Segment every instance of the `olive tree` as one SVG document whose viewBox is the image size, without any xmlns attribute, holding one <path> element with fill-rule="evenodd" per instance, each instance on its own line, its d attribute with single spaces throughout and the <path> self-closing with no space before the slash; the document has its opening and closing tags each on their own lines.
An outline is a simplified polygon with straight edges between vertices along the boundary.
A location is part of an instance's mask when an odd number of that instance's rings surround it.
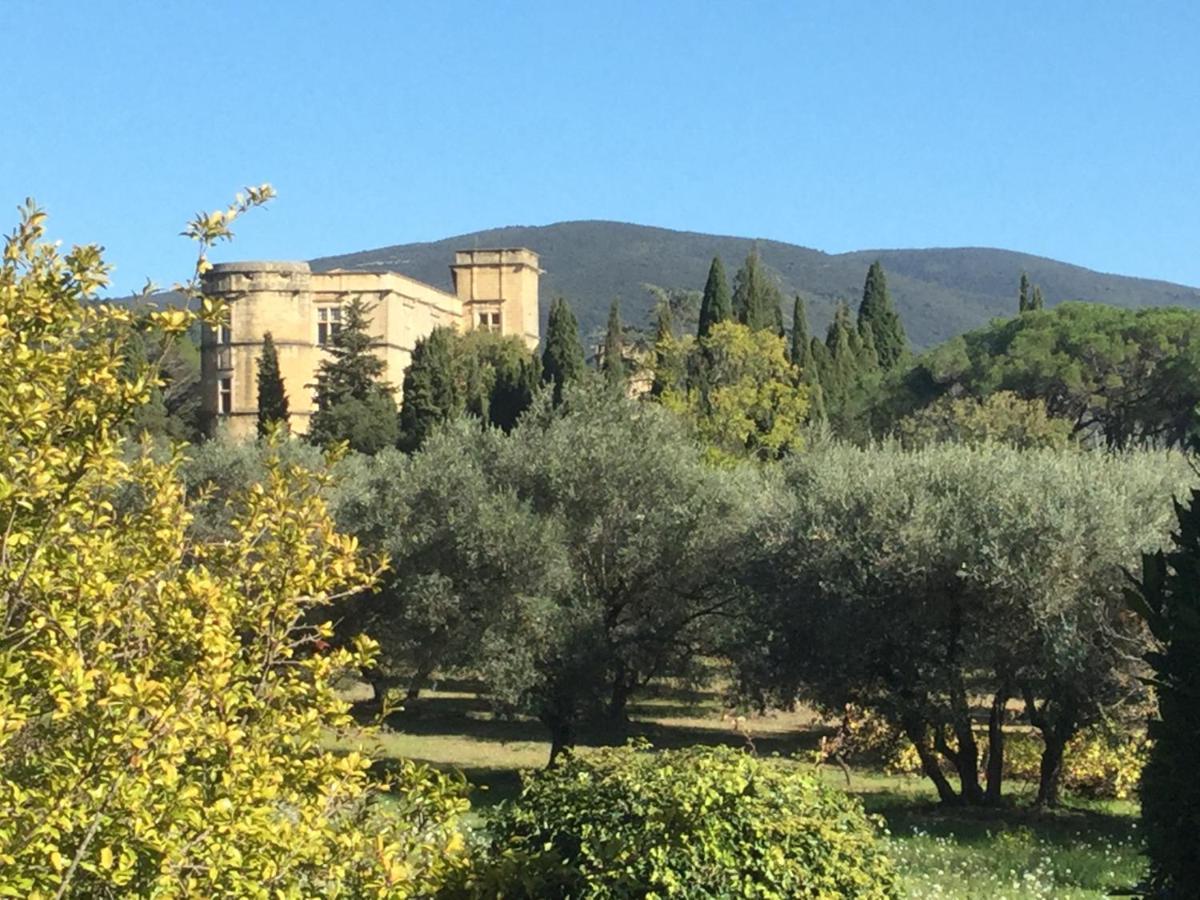
<svg viewBox="0 0 1200 900">
<path fill-rule="evenodd" d="M 467 419 L 439 429 L 410 460 L 384 453 L 373 463 L 358 463 L 343 485 L 337 503 L 340 519 L 368 546 L 389 553 L 398 572 L 369 603 L 372 633 L 381 638 L 383 658 L 404 671 L 414 688 L 437 667 L 469 666 L 479 672 L 497 704 L 537 716 L 550 729 L 554 754 L 572 743 L 579 723 L 602 717 L 622 721 L 631 695 L 654 677 L 685 674 L 700 654 L 714 647 L 716 624 L 741 609 L 739 571 L 761 555 L 770 541 L 770 513 L 779 503 L 766 492 L 762 475 L 753 467 L 712 468 L 685 422 L 656 404 L 632 401 L 594 384 L 566 388 L 557 406 L 546 388 L 509 435 Z"/>
<path fill-rule="evenodd" d="M 1055 803 L 1064 745 L 1076 731 L 1140 693 L 1138 653 L 1145 631 L 1123 610 L 1120 567 L 1164 539 L 1170 513 L 1169 495 L 1187 481 L 1182 458 L 1165 454 L 1116 455 L 941 445 L 910 453 L 894 445 L 862 449 L 833 445 L 790 459 L 786 473 L 796 506 L 791 540 L 773 565 L 774 585 L 740 645 L 741 675 L 746 688 L 787 700 L 802 695 L 833 709 L 850 702 L 875 710 L 908 736 L 944 802 L 998 801 L 1009 700 L 1023 699 L 1027 718 L 1045 738 L 1039 801 Z M 978 697 L 987 697 L 987 787 L 979 779 L 981 751 L 973 724 Z M 957 775 L 957 789 L 944 774 L 943 764 Z"/>
<path fill-rule="evenodd" d="M 379 665 L 369 673 L 379 700 L 398 677 L 405 680 L 408 700 L 414 700 L 435 669 L 486 665 L 489 646 L 528 639 L 521 629 L 525 610 L 550 591 L 561 577 L 561 548 L 553 539 L 553 522 L 534 513 L 529 504 L 496 479 L 495 462 L 506 440 L 500 428 L 481 428 L 477 421 L 461 418 L 434 432 L 419 451 L 409 456 L 395 450 L 349 459 L 339 467 L 335 504 L 337 519 L 372 549 L 388 554 L 393 573 L 384 576 L 376 592 L 345 609 L 341 631 L 348 635 L 364 629 L 383 644 Z"/>
</svg>

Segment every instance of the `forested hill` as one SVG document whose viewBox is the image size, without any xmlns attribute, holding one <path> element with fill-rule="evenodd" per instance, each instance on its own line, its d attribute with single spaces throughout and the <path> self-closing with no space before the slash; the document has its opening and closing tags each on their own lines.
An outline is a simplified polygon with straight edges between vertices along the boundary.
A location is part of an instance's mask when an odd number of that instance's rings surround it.
<svg viewBox="0 0 1200 900">
<path fill-rule="evenodd" d="M 1023 269 L 1042 290 L 1048 306 L 1069 299 L 1089 300 L 1124 306 L 1180 305 L 1200 309 L 1200 288 L 1102 273 L 1045 258 L 1003 250 L 981 248 L 872 250 L 835 254 L 771 240 L 757 240 L 762 259 L 781 280 L 787 296 L 799 291 L 809 302 L 811 325 L 823 331 L 838 297 L 857 304 L 869 263 L 878 257 L 884 263 L 890 287 L 914 345 L 926 347 L 1016 311 L 1017 285 Z M 655 300 L 644 285 L 701 290 L 713 255 L 721 255 L 730 279 L 756 240 L 705 234 L 605 221 L 573 221 L 538 227 L 512 226 L 455 236 L 434 242 L 401 245 L 312 260 L 315 269 L 347 268 L 392 269 L 439 286 L 450 287 L 449 265 L 454 249 L 523 246 L 539 252 L 544 273 L 540 299 L 544 319 L 551 299 L 560 294 L 571 300 L 586 338 L 602 331 L 612 298 L 620 298 L 624 320 L 637 326 L 647 321 Z"/>
</svg>

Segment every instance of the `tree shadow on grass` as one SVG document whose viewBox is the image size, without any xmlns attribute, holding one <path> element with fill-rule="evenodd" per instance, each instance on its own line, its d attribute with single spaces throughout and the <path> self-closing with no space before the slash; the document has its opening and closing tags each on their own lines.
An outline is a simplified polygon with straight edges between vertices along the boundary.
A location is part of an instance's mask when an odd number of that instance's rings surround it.
<svg viewBox="0 0 1200 900">
<path fill-rule="evenodd" d="M 1068 845 L 1079 842 L 1081 834 L 1091 843 L 1102 841 L 1125 842 L 1137 839 L 1136 818 L 1128 814 L 1068 805 L 1054 809 L 1039 809 L 1015 799 L 996 807 L 967 807 L 943 805 L 934 800 L 897 791 L 871 790 L 858 793 L 867 812 L 879 815 L 885 820 L 891 833 L 903 836 L 918 832 L 934 837 L 951 838 L 959 844 L 989 845 L 1004 832 L 1032 836 L 1051 844 Z"/>
</svg>

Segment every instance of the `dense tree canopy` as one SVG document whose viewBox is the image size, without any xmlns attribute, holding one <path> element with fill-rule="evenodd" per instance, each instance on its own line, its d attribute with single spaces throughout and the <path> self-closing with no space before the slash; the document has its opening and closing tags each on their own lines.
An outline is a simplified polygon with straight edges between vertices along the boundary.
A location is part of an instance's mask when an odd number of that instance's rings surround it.
<svg viewBox="0 0 1200 900">
<path fill-rule="evenodd" d="M 732 304 L 733 312 L 737 321 L 754 331 L 769 330 L 782 336 L 782 295 L 778 286 L 766 269 L 756 248 L 750 252 L 735 277 Z"/>
<path fill-rule="evenodd" d="M 687 387 L 665 391 L 659 396 L 663 404 L 695 422 L 699 434 L 711 444 L 717 456 L 751 456 L 764 459 L 773 458 L 800 445 L 800 429 L 807 419 L 809 390 L 802 382 L 800 371 L 787 359 L 784 339 L 767 330 L 751 330 L 746 326 L 731 322 L 715 325 L 707 336 L 693 345 L 687 357 Z"/>
<path fill-rule="evenodd" d="M 1073 732 L 1141 692 L 1134 661 L 1145 635 L 1124 613 L 1120 567 L 1165 540 L 1171 495 L 1186 484 L 1191 473 L 1181 457 L 1162 454 L 1124 456 L 945 445 L 914 453 L 891 447 L 861 450 L 835 446 L 792 456 L 786 465 L 796 511 L 792 542 L 770 568 L 778 583 L 740 644 L 747 684 L 786 700 L 799 694 L 838 711 L 848 701 L 877 711 L 909 737 L 944 800 L 975 802 L 998 798 L 1005 710 L 1012 697 L 1024 700 L 1027 720 L 1041 731 L 1046 743 L 1040 799 L 1055 803 L 1063 747 Z M 971 697 L 990 697 L 995 724 L 987 795 L 978 781 L 979 751 L 971 724 Z M 960 774 L 957 790 L 943 776 L 939 757 Z"/>
<path fill-rule="evenodd" d="M 1070 302 L 1045 311 L 1033 311 L 952 340 L 921 356 L 882 400 L 879 410 L 892 421 L 947 394 L 984 397 L 997 391 L 1010 391 L 1025 399 L 1042 399 L 1049 415 L 1071 421 L 1073 434 L 1082 440 L 1117 447 L 1144 446 L 1183 446 L 1194 432 L 1200 397 L 1200 313 L 1172 308 L 1130 310 L 1100 305 Z"/>
<path fill-rule="evenodd" d="M 558 408 L 546 390 L 510 435 L 456 422 L 439 431 L 408 461 L 386 453 L 345 480 L 338 512 L 367 545 L 393 554 L 405 572 L 371 601 L 373 629 L 382 635 L 384 658 L 417 684 L 435 666 L 468 665 L 482 674 L 496 703 L 537 715 L 551 731 L 555 752 L 573 742 L 577 725 L 603 715 L 620 719 L 631 694 L 653 678 L 685 674 L 698 655 L 712 649 L 714 625 L 737 606 L 737 573 L 762 553 L 762 524 L 774 507 L 755 470 L 711 468 L 683 423 L 656 404 L 634 402 L 596 385 L 567 390 Z"/>
</svg>

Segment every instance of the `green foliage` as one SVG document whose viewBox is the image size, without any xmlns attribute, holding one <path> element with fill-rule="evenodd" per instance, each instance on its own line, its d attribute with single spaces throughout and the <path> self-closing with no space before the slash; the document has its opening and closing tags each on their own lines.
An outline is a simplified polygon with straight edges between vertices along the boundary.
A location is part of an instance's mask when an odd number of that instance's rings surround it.
<svg viewBox="0 0 1200 900">
<path fill-rule="evenodd" d="M 697 337 L 706 337 L 714 325 L 733 319 L 733 306 L 727 279 L 721 259 L 715 256 L 711 263 L 701 303 Z"/>
<path fill-rule="evenodd" d="M 520 416 L 530 405 L 541 381 L 538 358 L 530 353 L 521 338 L 513 335 L 500 335 L 490 331 L 474 330 L 463 334 L 455 334 L 453 345 L 457 375 L 460 382 L 465 412 L 507 432 L 515 426 Z"/>
<path fill-rule="evenodd" d="M 860 333 L 868 324 L 874 337 L 874 344 L 880 366 L 887 371 L 898 365 L 908 352 L 908 341 L 901 319 L 892 304 L 887 285 L 885 271 L 877 259 L 870 266 L 865 281 L 862 301 L 859 308 L 857 323 Z"/>
<path fill-rule="evenodd" d="M 579 380 L 585 372 L 585 359 L 576 319 L 566 300 L 560 297 L 554 300 L 550 309 L 542 360 L 542 378 L 544 382 L 553 384 L 553 396 L 556 403 L 561 402 L 565 386 Z"/>
<path fill-rule="evenodd" d="M 795 510 L 791 543 L 770 568 L 776 583 L 738 645 L 746 682 L 785 701 L 799 694 L 833 710 L 852 702 L 884 717 L 915 744 L 925 771 L 948 802 L 998 800 L 1000 772 L 989 778 L 990 797 L 978 782 L 980 755 L 972 725 L 972 697 L 989 697 L 996 713 L 990 758 L 1001 762 L 1007 700 L 1024 699 L 1026 719 L 1043 734 L 1042 800 L 1055 803 L 1064 747 L 1076 731 L 1139 700 L 1142 690 L 1136 654 L 1146 635 L 1124 611 L 1120 570 L 1142 548 L 1158 546 L 1165 539 L 1170 508 L 1165 498 L 1188 482 L 1188 468 L 1180 456 L 1158 453 L 1115 455 L 940 445 L 910 453 L 893 446 L 856 450 L 832 445 L 790 457 L 786 466 Z M 943 762 L 960 776 L 956 791 L 940 772 Z"/>
<path fill-rule="evenodd" d="M 739 573 L 762 555 L 762 536 L 754 533 L 775 508 L 758 473 L 749 469 L 716 470 L 709 465 L 684 424 L 656 404 L 633 402 L 597 384 L 568 389 L 559 405 L 544 391 L 510 434 L 457 422 L 440 430 L 407 462 L 389 453 L 349 474 L 338 496 L 339 517 L 372 549 L 393 554 L 404 568 L 369 604 L 373 630 L 382 635 L 384 663 L 417 684 L 434 665 L 469 665 L 483 676 L 489 696 L 501 707 L 536 715 L 550 730 L 556 751 L 571 744 L 580 722 L 605 716 L 622 719 L 630 696 L 655 676 L 686 675 L 697 656 L 716 646 L 715 626 L 740 597 Z"/>
<path fill-rule="evenodd" d="M 1071 421 L 1073 433 L 1083 441 L 1118 446 L 1184 446 L 1194 432 L 1200 399 L 1200 313 L 1179 309 L 1124 310 L 1100 305 L 1070 302 L 1046 311 L 1032 311 L 950 341 L 920 357 L 879 403 L 879 425 L 889 424 L 948 393 L 983 398 L 997 391 L 1011 391 L 1024 399 L 1042 399 L 1050 416 Z"/>
<path fill-rule="evenodd" d="M 417 340 L 411 363 L 405 374 L 400 422 L 402 447 L 407 450 L 418 449 L 436 426 L 466 413 L 508 431 L 514 427 L 518 418 L 530 404 L 539 382 L 538 364 L 519 337 L 500 335 L 486 330 L 474 330 L 460 334 L 449 328 L 437 328 L 426 338 Z"/>
<path fill-rule="evenodd" d="M 619 301 L 614 300 L 610 309 L 601 364 L 606 383 L 614 389 L 624 391 L 626 384 L 626 371 L 623 357 L 624 347 L 623 329 L 620 316 Z"/>
<path fill-rule="evenodd" d="M 372 642 L 321 652 L 329 626 L 313 624 L 335 596 L 371 585 L 377 567 L 359 558 L 354 540 L 336 531 L 321 498 L 322 478 L 267 453 L 263 484 L 231 496 L 230 534 L 223 541 L 196 541 L 189 533 L 189 512 L 180 485 L 178 456 L 123 455 L 119 434 L 149 397 L 153 368 L 127 373 L 123 351 L 131 322 L 129 312 L 88 302 L 106 278 L 98 246 L 75 247 L 64 258 L 43 235 L 44 214 L 29 204 L 0 261 L 0 346 L 7 372 L 0 389 L 0 516 L 6 524 L 0 546 L 0 832 L 0 884 L 7 895 L 20 897 L 413 896 L 433 893 L 458 854 L 457 816 L 466 806 L 455 780 L 409 765 L 386 782 L 374 778 L 360 753 L 333 754 L 321 748 L 327 734 L 351 722 L 333 687 L 339 672 L 371 662 Z M 271 195 L 257 188 L 228 209 L 201 215 L 187 228 L 204 250 L 225 236 L 237 215 Z M 191 312 L 176 308 L 151 315 L 165 335 L 180 335 L 195 321 Z M 192 294 L 209 324 L 221 314 L 219 306 Z M 380 798 L 394 797 L 400 817 L 381 816 Z"/>
<path fill-rule="evenodd" d="M 1072 427 L 1070 421 L 1049 417 L 1042 399 L 1025 400 L 1010 391 L 999 391 L 980 400 L 973 397 L 943 397 L 899 422 L 896 433 L 906 446 L 918 447 L 941 442 L 953 442 L 977 446 L 985 443 L 996 442 L 1022 449 L 1051 448 L 1065 449 L 1072 442 Z"/>
<path fill-rule="evenodd" d="M 656 321 L 651 396 L 658 398 L 667 390 L 676 391 L 682 390 L 686 377 L 686 346 L 676 338 L 673 327 L 673 319 L 670 307 L 667 303 L 660 303 L 656 310 Z"/>
<path fill-rule="evenodd" d="M 805 302 L 801 296 L 797 294 L 794 301 L 793 314 L 793 325 L 791 335 L 790 352 L 789 357 L 791 362 L 802 370 L 808 367 L 809 361 L 809 351 L 810 335 Z"/>
<path fill-rule="evenodd" d="M 371 350 L 375 340 L 368 332 L 373 307 L 357 295 L 345 306 L 342 328 L 332 335 L 317 373 L 316 390 L 317 410 L 309 423 L 308 440 L 326 448 L 346 441 L 356 452 L 373 453 L 398 442 L 399 430 L 391 386 L 382 380 L 385 363 Z"/>
<path fill-rule="evenodd" d="M 186 448 L 177 472 L 184 488 L 190 517 L 188 536 L 200 543 L 233 539 L 236 533 L 233 521 L 236 511 L 235 498 L 255 485 L 267 483 L 268 458 L 309 473 L 322 473 L 328 468 L 324 451 L 300 439 L 264 441 L 234 441 L 221 436 Z"/>
<path fill-rule="evenodd" d="M 364 399 L 351 397 L 314 414 L 307 439 L 320 446 L 331 446 L 344 441 L 353 452 L 372 454 L 397 445 L 401 434 L 394 401 L 389 393 L 380 390 L 372 392 Z"/>
<path fill-rule="evenodd" d="M 855 351 L 852 341 L 855 330 L 851 323 L 849 311 L 844 303 L 839 303 L 827 331 L 825 349 L 819 368 L 826 402 L 831 415 L 840 416 L 842 410 L 848 403 L 856 387 L 860 366 L 859 354 Z"/>
<path fill-rule="evenodd" d="M 1200 883 L 1200 784 L 1195 777 L 1200 763 L 1200 491 L 1193 489 L 1187 505 L 1175 504 L 1178 528 L 1169 551 L 1144 556 L 1140 581 L 1127 597 L 1133 607 L 1147 622 L 1157 642 L 1145 658 L 1152 669 L 1158 715 L 1150 721 L 1151 752 L 1141 782 L 1142 813 L 1150 862 L 1149 891 L 1156 897 L 1183 897 Z"/>
<path fill-rule="evenodd" d="M 800 429 L 808 414 L 808 388 L 801 383 L 800 372 L 787 360 L 784 340 L 768 330 L 753 331 L 746 326 L 731 322 L 718 324 L 691 351 L 688 369 L 694 373 L 686 392 L 665 391 L 660 398 L 665 406 L 688 417 L 719 458 L 728 459 L 746 455 L 758 458 L 774 458 L 800 446 Z"/>
<path fill-rule="evenodd" d="M 767 272 L 755 247 L 748 255 L 744 263 L 735 276 L 732 303 L 733 311 L 737 321 L 754 331 L 767 330 L 782 334 L 781 304 L 782 295 L 778 286 Z"/>
<path fill-rule="evenodd" d="M 448 327 L 436 327 L 426 337 L 417 339 L 412 352 L 411 362 L 403 378 L 400 424 L 404 445 L 411 450 L 420 446 L 435 426 L 460 413 L 464 406 L 463 394 L 454 359 L 454 331 Z"/>
<path fill-rule="evenodd" d="M 340 630 L 348 637 L 365 630 L 380 642 L 381 652 L 373 680 L 380 686 L 401 678 L 414 698 L 434 670 L 459 668 L 485 669 L 491 657 L 530 638 L 521 629 L 536 612 L 539 598 L 561 580 L 561 554 L 553 541 L 551 519 L 540 516 L 496 479 L 493 469 L 507 442 L 498 429 L 480 429 L 474 421 L 459 419 L 436 431 L 411 457 L 391 450 L 373 458 L 353 458 L 341 466 L 333 504 L 338 521 L 372 550 L 388 554 L 393 566 L 372 595 L 350 604 Z"/>
<path fill-rule="evenodd" d="M 824 785 L 817 777 L 778 760 L 764 760 L 727 747 L 654 752 L 636 746 L 572 755 L 559 765 L 527 776 L 520 797 L 501 806 L 487 822 L 485 849 L 472 877 L 475 896 L 606 898 L 695 897 L 898 898 L 894 868 L 878 842 L 876 824 L 863 813 L 860 803 Z"/>
<path fill-rule="evenodd" d="M 259 438 L 264 437 L 275 427 L 287 428 L 289 420 L 288 401 L 280 371 L 277 353 L 271 332 L 265 332 L 262 350 L 257 366 L 257 427 Z"/>
<path fill-rule="evenodd" d="M 199 348 L 190 331 L 167 334 L 154 325 L 153 318 L 144 312 L 139 312 L 126 340 L 124 372 L 128 378 L 147 367 L 157 370 L 157 377 L 151 387 L 149 400 L 135 411 L 126 432 L 135 437 L 147 436 L 177 441 L 197 441 L 203 436 L 206 424 L 202 412 L 200 398 L 200 381 L 201 369 Z"/>
</svg>

